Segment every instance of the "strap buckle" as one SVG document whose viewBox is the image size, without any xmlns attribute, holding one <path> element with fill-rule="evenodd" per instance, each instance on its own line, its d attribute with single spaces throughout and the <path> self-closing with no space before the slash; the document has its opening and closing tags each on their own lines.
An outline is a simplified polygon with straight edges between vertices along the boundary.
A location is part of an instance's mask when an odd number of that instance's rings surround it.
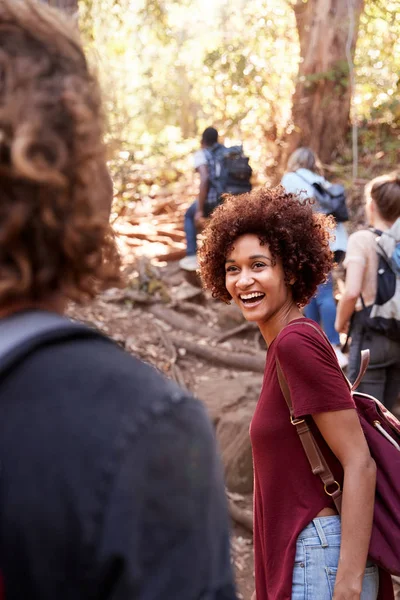
<svg viewBox="0 0 400 600">
<path fill-rule="evenodd" d="M 290 418 L 292 425 L 296 425 L 295 426 L 305 422 L 305 419 L 298 418 L 294 418 L 291 414 Z"/>
<path fill-rule="evenodd" d="M 327 495 L 331 497 L 333 497 L 340 492 L 341 492 L 341 487 L 339 483 L 335 480 L 334 481 L 328 484 L 324 484 L 324 490 Z M 331 492 L 329 492 L 327 488 L 328 486 L 329 485 L 336 485 L 337 487 L 336 489 Z"/>
</svg>

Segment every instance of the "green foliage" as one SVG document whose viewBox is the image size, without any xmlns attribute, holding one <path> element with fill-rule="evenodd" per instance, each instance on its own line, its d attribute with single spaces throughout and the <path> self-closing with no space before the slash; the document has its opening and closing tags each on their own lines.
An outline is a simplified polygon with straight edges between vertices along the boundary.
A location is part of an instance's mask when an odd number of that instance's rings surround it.
<svg viewBox="0 0 400 600">
<path fill-rule="evenodd" d="M 192 167 L 187 156 L 198 147 L 199 134 L 204 127 L 214 124 L 228 143 L 244 142 L 256 171 L 262 173 L 269 160 L 273 162 L 274 151 L 290 119 L 291 101 L 299 58 L 298 39 L 293 7 L 298 0 L 80 0 L 80 22 L 84 37 L 96 60 L 107 96 L 110 146 L 117 151 L 113 167 L 125 182 L 127 172 L 135 166 L 134 182 L 139 175 L 136 165 L 142 165 L 144 188 L 133 186 L 123 193 L 141 195 L 154 192 L 154 186 L 173 180 Z M 353 104 L 353 115 L 361 124 L 370 121 L 400 125 L 399 79 L 400 65 L 400 0 L 368 0 L 361 21 L 355 62 L 356 74 L 356 92 Z M 321 77 L 343 87 L 348 85 L 348 65 L 345 61 L 329 72 L 315 74 L 308 78 L 311 86 Z"/>
<path fill-rule="evenodd" d="M 356 96 L 354 100 L 355 116 L 376 121 L 395 123 L 399 124 L 400 114 L 398 101 L 400 77 L 400 0 L 367 0 L 364 14 L 361 17 L 355 61 L 357 84 Z"/>
</svg>

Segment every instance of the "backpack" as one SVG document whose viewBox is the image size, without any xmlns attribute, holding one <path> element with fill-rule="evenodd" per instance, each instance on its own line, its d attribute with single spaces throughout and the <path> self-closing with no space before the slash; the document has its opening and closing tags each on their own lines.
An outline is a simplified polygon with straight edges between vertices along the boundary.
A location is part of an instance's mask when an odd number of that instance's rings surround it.
<svg viewBox="0 0 400 600">
<path fill-rule="evenodd" d="M 318 203 L 319 212 L 324 214 L 331 215 L 335 218 L 337 222 L 344 222 L 349 220 L 349 216 L 346 201 L 346 195 L 345 188 L 340 184 L 330 184 L 326 186 L 321 183 L 317 182 L 312 183 L 307 180 L 296 170 L 296 175 L 313 187 L 315 198 Z"/>
<path fill-rule="evenodd" d="M 350 389 L 368 446 L 377 468 L 377 475 L 373 524 L 369 550 L 369 557 L 379 566 L 393 575 L 400 575 L 400 422 L 376 399 L 369 395 L 357 392 L 356 390 L 369 364 L 369 350 L 362 350 L 361 355 L 361 366 L 359 374 L 353 385 L 343 376 Z M 309 416 L 296 419 L 293 413 L 293 407 L 289 388 L 278 360 L 276 360 L 277 373 L 280 387 L 289 409 L 291 422 L 296 429 L 314 474 L 320 477 L 326 494 L 332 498 L 340 515 L 342 491 L 340 484 L 336 481 L 320 449 L 308 424 Z M 304 324 L 315 329 L 331 348 L 330 344 L 324 333 L 311 323 L 305 322 Z"/>
<path fill-rule="evenodd" d="M 376 237 L 378 260 L 377 283 L 377 290 L 374 302 L 371 307 L 366 307 L 361 294 L 364 315 L 363 324 L 365 328 L 378 332 L 395 341 L 400 342 L 400 219 L 399 217 L 389 230 L 383 232 L 372 228 L 370 230 Z"/>
<path fill-rule="evenodd" d="M 242 146 L 235 146 L 228 148 L 218 143 L 211 148 L 204 149 L 207 160 L 209 175 L 209 190 L 205 206 L 205 216 L 209 216 L 216 206 L 221 203 L 223 194 L 239 195 L 251 191 L 252 187 L 250 182 L 252 174 L 252 169 L 249 163 L 249 158 L 244 155 Z"/>
</svg>

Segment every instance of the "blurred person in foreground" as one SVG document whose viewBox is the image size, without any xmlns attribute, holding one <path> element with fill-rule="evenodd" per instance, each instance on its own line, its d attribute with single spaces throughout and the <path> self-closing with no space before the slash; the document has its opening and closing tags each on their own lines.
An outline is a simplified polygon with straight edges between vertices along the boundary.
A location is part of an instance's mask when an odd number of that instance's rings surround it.
<svg viewBox="0 0 400 600">
<path fill-rule="evenodd" d="M 1 463 L 0 508 L 0 567 L 4 598 L 15 600 L 38 599 L 190 600 L 206 599 L 233 600 L 235 596 L 230 564 L 228 524 L 223 481 L 211 426 L 199 402 L 105 338 L 99 336 L 41 345 L 0 380 L 0 451 Z M 0 340 L 3 326 L 33 310 L 63 314 L 70 299 L 79 302 L 93 298 L 99 289 L 119 282 L 119 260 L 108 222 L 113 187 L 106 168 L 101 99 L 97 80 L 90 71 L 75 27 L 65 16 L 43 4 L 21 0 L 0 0 Z"/>
</svg>

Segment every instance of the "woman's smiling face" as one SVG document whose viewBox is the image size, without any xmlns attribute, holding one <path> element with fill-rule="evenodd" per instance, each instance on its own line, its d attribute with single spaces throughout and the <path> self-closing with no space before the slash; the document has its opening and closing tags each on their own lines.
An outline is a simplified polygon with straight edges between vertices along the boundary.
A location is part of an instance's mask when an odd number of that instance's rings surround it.
<svg viewBox="0 0 400 600">
<path fill-rule="evenodd" d="M 246 234 L 236 239 L 226 258 L 225 269 L 225 282 L 226 288 L 234 301 L 240 308 L 246 320 L 261 324 L 266 322 L 283 308 L 293 303 L 291 289 L 286 283 L 284 272 L 281 262 L 273 259 L 267 245 L 261 243 L 257 235 L 253 234 Z"/>
</svg>

